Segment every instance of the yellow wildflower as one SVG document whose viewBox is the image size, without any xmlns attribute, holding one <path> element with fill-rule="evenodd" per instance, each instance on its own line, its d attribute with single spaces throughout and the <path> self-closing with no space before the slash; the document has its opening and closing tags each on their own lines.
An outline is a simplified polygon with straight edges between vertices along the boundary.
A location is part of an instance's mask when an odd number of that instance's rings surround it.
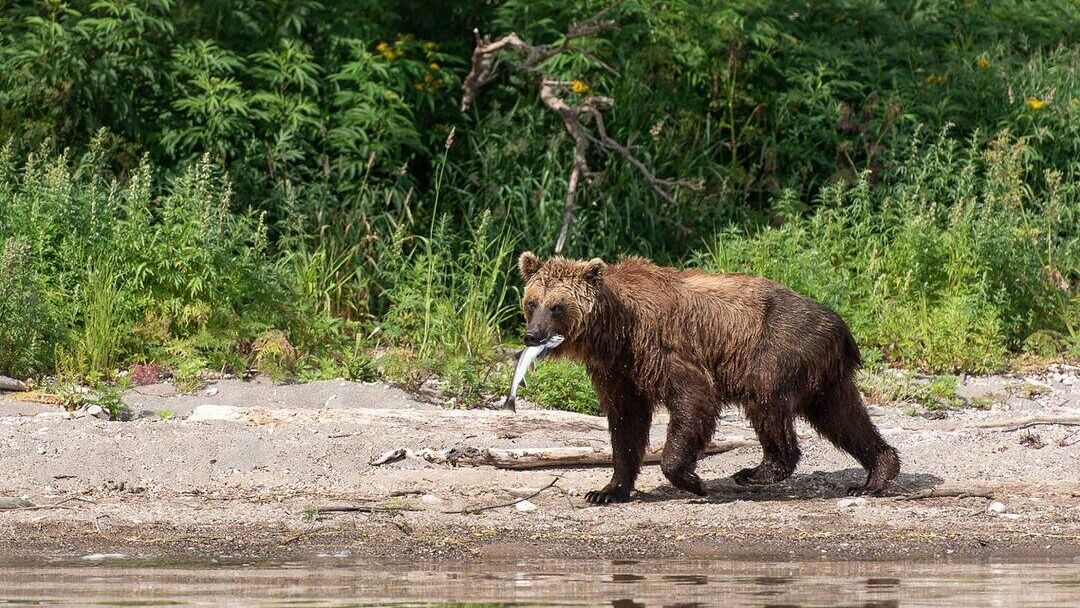
<svg viewBox="0 0 1080 608">
<path fill-rule="evenodd" d="M 943 75 L 941 76 L 934 75 L 930 75 L 926 77 L 924 82 L 927 84 L 944 84 L 948 82 L 948 76 Z"/>
<path fill-rule="evenodd" d="M 429 70 L 433 71 L 437 71 L 441 68 L 440 67 L 437 63 L 433 62 L 428 65 Z"/>
<path fill-rule="evenodd" d="M 1045 105 L 1044 101 L 1036 97 L 1028 97 L 1025 102 L 1030 108 L 1034 110 L 1038 110 L 1042 109 Z"/>
<path fill-rule="evenodd" d="M 980 58 L 977 62 L 978 67 L 984 69 L 988 68 L 990 66 L 990 62 L 988 59 L 984 58 Z"/>
<path fill-rule="evenodd" d="M 573 93 L 578 94 L 582 94 L 588 92 L 590 88 L 587 84 L 579 80 L 573 80 L 571 83 L 571 89 Z"/>
<path fill-rule="evenodd" d="M 433 51 L 437 49 L 437 44 L 433 42 L 429 41 L 424 44 L 424 48 L 429 51 Z"/>
<path fill-rule="evenodd" d="M 388 43 L 384 41 L 385 42 L 381 42 L 375 47 L 378 52 L 382 53 L 386 53 L 389 49 L 390 48 Z"/>
</svg>

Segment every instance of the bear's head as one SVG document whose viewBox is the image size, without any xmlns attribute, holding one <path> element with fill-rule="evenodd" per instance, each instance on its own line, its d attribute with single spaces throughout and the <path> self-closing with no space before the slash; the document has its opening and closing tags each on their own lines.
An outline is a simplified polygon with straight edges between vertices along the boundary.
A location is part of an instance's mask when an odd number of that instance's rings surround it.
<svg viewBox="0 0 1080 608">
<path fill-rule="evenodd" d="M 572 342 L 579 337 L 588 323 L 602 285 L 606 265 L 599 257 L 588 261 L 576 261 L 555 257 L 543 262 L 531 252 L 524 252 L 519 259 L 519 270 L 525 287 L 522 305 L 526 321 L 525 345 L 531 346 L 543 344 L 552 336 L 557 334 Z"/>
</svg>

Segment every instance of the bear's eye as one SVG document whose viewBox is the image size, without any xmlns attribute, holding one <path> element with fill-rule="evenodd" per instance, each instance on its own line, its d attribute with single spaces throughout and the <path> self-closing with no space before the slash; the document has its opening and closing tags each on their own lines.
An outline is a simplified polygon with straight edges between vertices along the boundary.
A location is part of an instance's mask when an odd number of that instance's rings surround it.
<svg viewBox="0 0 1080 608">
<path fill-rule="evenodd" d="M 557 317 L 561 317 L 565 312 L 564 306 L 560 304 L 553 304 L 550 309 L 552 316 Z"/>
<path fill-rule="evenodd" d="M 527 312 L 531 313 L 535 310 L 537 306 L 537 302 L 535 300 L 531 300 L 527 302 L 526 303 L 525 307 Z"/>
</svg>

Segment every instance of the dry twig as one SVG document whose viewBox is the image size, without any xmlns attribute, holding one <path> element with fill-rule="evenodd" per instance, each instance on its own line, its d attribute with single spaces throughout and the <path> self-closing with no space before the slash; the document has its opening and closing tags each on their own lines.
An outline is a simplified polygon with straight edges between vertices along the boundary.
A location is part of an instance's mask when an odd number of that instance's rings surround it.
<svg viewBox="0 0 1080 608">
<path fill-rule="evenodd" d="M 541 488 L 535 492 L 525 497 L 520 498 L 510 502 L 491 505 L 468 509 L 444 512 L 450 514 L 471 514 L 488 510 L 516 505 L 521 502 L 532 499 L 555 485 L 562 477 L 561 475 L 553 478 L 549 484 Z"/>
</svg>

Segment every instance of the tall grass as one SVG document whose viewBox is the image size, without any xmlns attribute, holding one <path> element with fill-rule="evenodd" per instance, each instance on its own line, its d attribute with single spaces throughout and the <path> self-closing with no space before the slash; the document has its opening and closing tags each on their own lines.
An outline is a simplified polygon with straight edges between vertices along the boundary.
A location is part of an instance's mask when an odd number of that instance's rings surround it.
<svg viewBox="0 0 1080 608">
<path fill-rule="evenodd" d="M 31 262 L 29 244 L 14 238 L 0 239 L 0 374 L 17 376 L 45 371 L 50 367 L 52 358 L 51 347 L 53 318 L 47 305 L 39 278 L 34 272 Z"/>
<path fill-rule="evenodd" d="M 85 374 L 91 373 L 108 374 L 122 357 L 121 343 L 129 328 L 121 310 L 122 298 L 119 288 L 121 278 L 108 261 L 101 260 L 93 263 L 80 297 L 81 334 L 76 337 L 73 354 L 74 371 Z"/>
</svg>

